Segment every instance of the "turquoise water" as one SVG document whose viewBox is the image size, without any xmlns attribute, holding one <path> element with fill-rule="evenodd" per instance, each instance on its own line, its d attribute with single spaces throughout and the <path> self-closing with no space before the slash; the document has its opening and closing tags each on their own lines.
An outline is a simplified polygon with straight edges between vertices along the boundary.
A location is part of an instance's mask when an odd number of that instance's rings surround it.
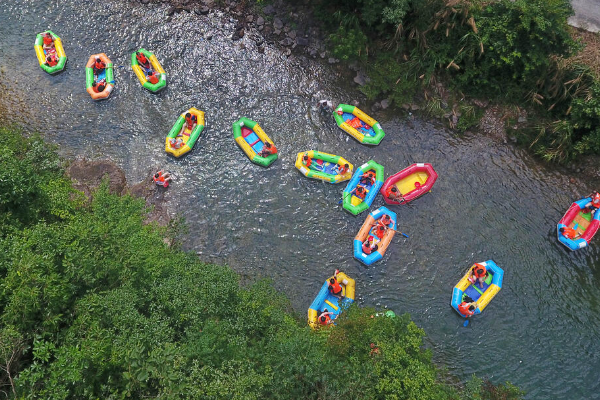
<svg viewBox="0 0 600 400">
<path fill-rule="evenodd" d="M 336 127 L 332 117 L 319 115 L 315 102 L 322 97 L 349 104 L 356 94 L 336 86 L 336 76 L 329 66 L 299 58 L 288 58 L 269 46 L 263 55 L 257 51 L 250 31 L 239 43 L 230 40 L 236 24 L 226 14 L 177 14 L 166 24 L 166 5 L 145 6 L 115 1 L 7 1 L 0 16 L 0 110 L 4 121 L 15 123 L 30 131 L 41 131 L 46 139 L 57 144 L 64 157 L 110 158 L 125 169 L 129 182 L 136 183 L 161 166 L 171 171 L 177 178 L 166 194 L 169 208 L 185 217 L 191 230 L 183 245 L 204 260 L 227 264 L 245 276 L 274 278 L 278 287 L 287 293 L 297 311 L 304 314 L 326 278 L 337 267 L 357 280 L 357 303 L 410 313 L 417 324 L 425 329 L 437 363 L 465 381 L 473 372 L 496 383 L 511 381 L 528 392 L 527 399 L 598 399 L 600 358 L 597 346 L 600 330 L 600 238 L 589 248 L 572 253 L 556 241 L 556 224 L 573 200 L 595 189 L 584 184 L 570 183 L 567 175 L 539 164 L 524 152 L 484 137 L 458 137 L 428 121 L 365 111 L 380 121 L 387 135 L 378 147 L 364 147 Z M 293 167 L 297 152 L 311 149 L 341 155 L 358 166 L 372 158 L 385 167 L 386 177 L 415 162 L 431 162 L 439 175 L 432 192 L 406 206 L 391 206 L 398 215 L 398 227 L 411 238 L 396 235 L 383 260 L 367 268 L 352 257 L 353 239 L 368 213 L 354 217 L 337 204 L 345 184 L 333 185 L 305 178 Z M 473 262 L 493 259 L 505 272 L 503 288 L 489 306 L 465 328 L 450 304 L 453 287 Z M 278 146 L 279 158 L 268 170 L 251 163 L 234 142 L 230 125 L 242 115 L 257 121 Z M 206 128 L 190 155 L 178 160 L 164 153 L 164 139 L 179 114 L 193 105 L 206 112 Z M 108 101 L 93 102 L 85 90 L 85 64 L 90 54 L 105 52 L 115 64 L 115 89 Z M 154 52 L 169 75 L 167 88 L 156 96 L 141 88 L 129 65 L 130 53 L 141 46 Z M 49 28 L 62 37 L 69 60 L 65 72 L 50 77 L 38 67 L 33 46 L 36 33 Z M 371 210 L 384 204 L 378 196 Z"/>
</svg>

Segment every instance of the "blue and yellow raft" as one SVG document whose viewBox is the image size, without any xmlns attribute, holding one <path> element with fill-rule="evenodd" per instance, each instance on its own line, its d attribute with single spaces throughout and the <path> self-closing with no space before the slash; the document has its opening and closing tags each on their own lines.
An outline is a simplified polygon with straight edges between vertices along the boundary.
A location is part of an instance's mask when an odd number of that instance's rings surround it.
<svg viewBox="0 0 600 400">
<path fill-rule="evenodd" d="M 337 275 L 337 281 L 342 287 L 342 293 L 343 297 L 341 300 L 329 293 L 328 286 L 328 282 L 333 276 L 327 278 L 308 310 L 308 324 L 314 329 L 319 326 L 318 315 L 326 310 L 333 313 L 332 320 L 333 320 L 346 308 L 355 300 L 355 280 L 349 277 L 344 272 L 339 272 Z"/>
<path fill-rule="evenodd" d="M 502 284 L 504 271 L 492 260 L 487 261 L 478 263 L 486 267 L 488 275 L 482 289 L 477 285 L 471 283 L 469 277 L 473 266 L 471 266 L 461 280 L 456 285 L 453 290 L 451 305 L 461 316 L 466 317 L 458 309 L 458 307 L 468 295 L 477 305 L 474 314 L 480 314 L 500 290 L 502 288 Z"/>
</svg>

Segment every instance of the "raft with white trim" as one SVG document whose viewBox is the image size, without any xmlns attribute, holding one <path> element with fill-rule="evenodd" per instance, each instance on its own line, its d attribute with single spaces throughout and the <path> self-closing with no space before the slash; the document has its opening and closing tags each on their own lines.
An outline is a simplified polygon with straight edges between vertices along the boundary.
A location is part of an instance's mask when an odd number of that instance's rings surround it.
<svg viewBox="0 0 600 400">
<path fill-rule="evenodd" d="M 313 150 L 298 153 L 295 164 L 296 168 L 304 175 L 309 178 L 318 179 L 331 183 L 337 183 L 348 180 L 352 177 L 353 165 L 343 158 L 343 157 Z M 312 161 L 308 168 L 303 162 L 304 155 L 308 155 L 312 160 Z M 344 174 L 339 174 L 339 168 L 343 167 L 347 163 L 350 169 Z"/>
<path fill-rule="evenodd" d="M 378 145 L 385 135 L 385 134 L 379 123 L 374 119 L 355 106 L 340 103 L 333 113 L 335 120 L 338 126 L 361 143 L 369 145 Z"/>
<path fill-rule="evenodd" d="M 86 65 L 86 91 L 89 93 L 93 100 L 102 100 L 109 97 L 114 87 L 114 66 L 111 60 L 107 57 L 105 53 L 98 53 L 90 56 Z M 105 64 L 105 68 L 96 75 L 94 71 L 95 58 L 99 58 Z M 93 84 L 104 83 L 105 87 L 103 91 L 98 93 L 93 90 Z"/>
<path fill-rule="evenodd" d="M 355 215 L 356 215 L 368 209 L 372 203 L 379 190 L 383 184 L 384 174 L 384 167 L 372 160 L 371 160 L 356 169 L 353 176 L 344 190 L 342 196 L 343 208 Z M 369 183 L 360 183 L 362 175 L 369 171 L 373 171 L 375 174 L 376 182 L 372 185 Z M 364 200 L 361 199 L 354 194 L 357 186 L 362 186 L 367 192 Z"/>
<path fill-rule="evenodd" d="M 203 130 L 204 130 L 205 124 L 204 112 L 192 107 L 180 115 L 167 136 L 165 142 L 165 151 L 170 154 L 176 157 L 179 157 L 191 151 Z M 197 122 L 195 126 L 193 126 L 191 132 L 188 128 L 185 119 L 185 115 L 189 113 L 196 116 Z M 176 148 L 171 145 L 170 139 L 182 139 L 183 143 L 180 148 Z M 185 130 L 181 131 L 186 123 Z"/>
<path fill-rule="evenodd" d="M 584 212 L 585 205 L 592 201 L 591 196 L 574 202 L 567 211 L 557 225 L 557 233 L 559 241 L 573 251 L 586 247 L 590 243 L 600 226 L 600 210 L 593 212 Z M 575 239 L 570 239 L 565 236 L 559 231 L 561 227 L 568 227 L 573 229 L 581 236 Z"/>
<path fill-rule="evenodd" d="M 133 52 L 131 56 L 131 66 L 142 86 L 151 92 L 156 93 L 163 89 L 166 85 L 167 74 L 164 70 L 154 54 L 146 49 L 140 48 L 138 51 L 144 54 L 150 64 L 150 68 L 147 69 L 140 65 L 135 54 L 138 52 Z M 159 75 L 159 81 L 153 85 L 148 79 L 155 70 Z"/>
<path fill-rule="evenodd" d="M 61 38 L 59 37 L 51 31 L 49 30 L 37 34 L 34 46 L 36 54 L 40 67 L 46 72 L 50 74 L 54 74 L 59 72 L 63 70 L 66 64 L 67 58 L 63 47 Z M 52 67 L 46 64 L 47 53 L 43 48 L 43 35 L 46 33 L 50 33 L 52 35 L 58 61 L 56 65 Z"/>
<path fill-rule="evenodd" d="M 257 122 L 244 117 L 242 117 L 232 125 L 234 139 L 251 161 L 256 164 L 266 167 L 270 166 L 278 157 L 278 153 L 272 154 L 265 157 L 258 154 L 263 150 L 265 142 L 268 142 L 274 145 L 274 143 L 264 131 Z"/>
<path fill-rule="evenodd" d="M 370 213 L 365 220 L 354 240 L 354 257 L 366 265 L 370 265 L 377 261 L 381 260 L 393 238 L 397 227 L 397 218 L 396 214 L 385 207 L 380 207 L 380 208 Z M 376 226 L 376 222 L 385 215 L 389 215 L 392 222 L 389 226 L 384 235 L 380 240 L 375 233 Z M 373 239 L 373 244 L 377 244 L 378 249 L 370 254 L 364 253 L 362 248 L 363 242 L 371 235 Z"/>
<path fill-rule="evenodd" d="M 381 190 L 384 200 L 387 204 L 405 204 L 430 191 L 438 176 L 430 163 L 416 163 L 389 177 L 384 183 Z M 401 195 L 405 201 L 399 201 L 391 200 L 385 195 L 392 186 L 396 186 Z"/>
<path fill-rule="evenodd" d="M 486 267 L 488 274 L 482 289 L 478 284 L 473 284 L 469 279 L 471 271 L 474 265 L 469 268 L 461 280 L 454 286 L 451 305 L 460 315 L 466 318 L 457 308 L 464 300 L 467 295 L 476 302 L 477 306 L 474 313 L 479 315 L 500 290 L 502 288 L 502 284 L 504 271 L 492 260 L 487 261 L 478 263 Z"/>
<path fill-rule="evenodd" d="M 342 311 L 353 303 L 355 298 L 355 280 L 349 277 L 344 272 L 339 272 L 337 275 L 337 280 L 342 288 L 342 294 L 343 298 L 339 299 L 328 291 L 328 283 L 332 276 L 326 280 L 308 310 L 308 324 L 314 329 L 319 326 L 318 317 L 322 312 L 328 311 L 333 313 L 332 320 L 334 320 Z"/>
</svg>

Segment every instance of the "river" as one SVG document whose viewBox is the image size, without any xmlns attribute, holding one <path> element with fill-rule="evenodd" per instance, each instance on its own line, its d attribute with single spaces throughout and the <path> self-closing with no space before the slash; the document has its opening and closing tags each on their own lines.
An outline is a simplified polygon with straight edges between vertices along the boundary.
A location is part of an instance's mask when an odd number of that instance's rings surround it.
<svg viewBox="0 0 600 400">
<path fill-rule="evenodd" d="M 497 383 L 509 381 L 527 391 L 526 399 L 600 399 L 598 339 L 600 335 L 600 238 L 588 248 L 572 253 L 556 240 L 556 224 L 572 201 L 594 189 L 582 183 L 570 183 L 568 175 L 537 162 L 521 150 L 486 137 L 466 135 L 461 138 L 434 123 L 417 118 L 370 113 L 381 122 L 387 136 L 377 148 L 360 145 L 336 127 L 331 117 L 317 114 L 315 93 L 338 102 L 350 102 L 355 96 L 351 89 L 337 86 L 337 77 L 327 63 L 286 57 L 273 46 L 258 53 L 250 31 L 241 41 L 231 41 L 236 22 L 220 11 L 205 16 L 182 12 L 165 23 L 167 5 L 146 6 L 122 1 L 7 0 L 0 15 L 0 107 L 3 122 L 15 123 L 30 131 L 40 131 L 66 157 L 110 158 L 125 170 L 129 182 L 136 183 L 160 166 L 177 176 L 167 195 L 169 209 L 185 217 L 190 229 L 183 246 L 206 261 L 229 265 L 246 277 L 270 277 L 288 294 L 296 311 L 303 315 L 326 277 L 337 267 L 356 279 L 358 304 L 407 312 L 427 333 L 426 345 L 433 349 L 435 362 L 464 381 L 474 373 Z M 352 258 L 352 242 L 367 213 L 354 217 L 338 205 L 344 184 L 332 185 L 305 178 L 293 167 L 296 153 L 310 148 L 344 156 L 357 166 L 372 158 L 386 167 L 386 177 L 415 162 L 431 162 L 440 176 L 431 193 L 406 206 L 396 206 L 399 228 L 410 236 L 409 240 L 397 235 L 382 261 L 367 268 Z M 461 319 L 450 306 L 452 288 L 473 262 L 492 259 L 505 270 L 503 288 L 484 312 L 464 328 Z M 258 121 L 279 147 L 280 157 L 268 170 L 251 163 L 233 141 L 231 124 L 242 115 Z M 207 126 L 191 154 L 177 160 L 164 153 L 164 139 L 179 113 L 194 105 L 206 113 Z M 85 90 L 85 64 L 90 54 L 105 52 L 117 66 L 115 70 L 116 89 L 107 101 L 93 102 Z M 154 52 L 169 75 L 167 88 L 156 96 L 141 88 L 129 66 L 131 52 L 142 46 Z M 36 33 L 49 28 L 62 37 L 69 60 L 65 71 L 53 77 L 39 69 L 33 47 Z M 380 196 L 371 208 L 384 205 Z"/>
</svg>

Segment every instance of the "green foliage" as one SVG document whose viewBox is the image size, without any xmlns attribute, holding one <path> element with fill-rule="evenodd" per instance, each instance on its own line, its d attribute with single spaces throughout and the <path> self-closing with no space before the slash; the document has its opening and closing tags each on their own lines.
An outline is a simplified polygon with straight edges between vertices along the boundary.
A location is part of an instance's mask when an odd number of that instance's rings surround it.
<svg viewBox="0 0 600 400">
<path fill-rule="evenodd" d="M 332 46 L 332 52 L 335 58 L 346 61 L 359 60 L 366 60 L 367 54 L 366 50 L 367 46 L 367 38 L 360 29 L 350 28 L 346 28 L 340 24 L 336 32 L 335 32 L 329 36 L 330 45 Z"/>
<path fill-rule="evenodd" d="M 471 105 L 464 105 L 459 108 L 461 115 L 456 126 L 456 128 L 458 131 L 463 133 L 470 128 L 479 124 L 484 112 L 484 110 Z"/>
</svg>

